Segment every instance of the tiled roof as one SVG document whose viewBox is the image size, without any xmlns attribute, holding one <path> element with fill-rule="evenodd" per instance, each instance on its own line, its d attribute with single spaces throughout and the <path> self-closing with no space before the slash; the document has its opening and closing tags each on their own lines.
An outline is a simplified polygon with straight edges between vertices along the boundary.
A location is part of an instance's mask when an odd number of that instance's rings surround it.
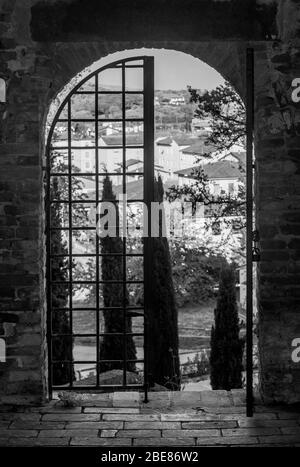
<svg viewBox="0 0 300 467">
<path fill-rule="evenodd" d="M 137 133 L 135 134 L 126 134 L 126 144 L 129 145 L 139 145 L 143 144 L 143 133 Z M 102 136 L 103 142 L 109 146 L 119 145 L 122 146 L 122 135 L 115 135 L 113 136 Z"/>
<path fill-rule="evenodd" d="M 207 154 L 213 152 L 214 148 L 211 146 L 204 144 L 204 142 L 200 141 L 196 142 L 198 143 L 192 145 L 187 148 L 183 149 L 182 152 L 183 154 L 202 155 Z"/>
<path fill-rule="evenodd" d="M 126 166 L 127 168 L 132 166 L 133 165 L 139 164 L 143 164 L 143 161 L 137 159 L 131 158 L 133 159 L 129 159 L 126 163 Z"/>
<path fill-rule="evenodd" d="M 179 135 L 177 136 L 173 136 L 173 140 L 180 146 L 189 146 L 195 144 L 195 142 L 198 142 L 198 137 L 193 137 L 186 135 Z"/>
<path fill-rule="evenodd" d="M 193 172 L 201 167 L 203 170 L 205 175 L 207 175 L 208 179 L 234 179 L 239 178 L 243 175 L 240 170 L 239 164 L 233 162 L 227 161 L 217 161 L 219 162 L 210 163 L 203 165 L 205 166 L 196 165 L 192 167 L 174 172 L 180 176 L 184 176 L 194 178 Z"/>
<path fill-rule="evenodd" d="M 168 137 L 164 138 L 158 141 L 157 142 L 156 144 L 160 146 L 171 146 L 172 142 L 172 138 L 171 137 Z"/>
<path fill-rule="evenodd" d="M 195 143 L 196 142 L 198 142 L 198 138 L 182 134 L 184 135 L 176 135 L 168 136 L 156 142 L 157 145 L 166 146 L 171 146 L 171 145 L 173 141 L 179 146 L 189 146 Z"/>
<path fill-rule="evenodd" d="M 246 152 L 244 151 L 240 151 L 242 152 L 231 152 L 231 154 L 239 160 L 241 165 L 243 166 L 241 167 L 246 167 Z"/>
<path fill-rule="evenodd" d="M 133 200 L 137 199 L 139 200 L 143 200 L 144 196 L 144 192 L 143 191 L 144 187 L 143 183 L 143 179 L 138 179 L 140 180 L 135 180 L 128 182 L 126 186 L 127 193 L 127 199 L 129 200 Z M 117 196 L 122 193 L 122 185 L 118 185 L 113 187 L 113 190 L 116 196 Z M 163 185 L 165 192 L 173 185 L 174 185 L 174 180 L 173 182 L 169 181 L 165 181 L 167 182 L 163 182 Z"/>
</svg>

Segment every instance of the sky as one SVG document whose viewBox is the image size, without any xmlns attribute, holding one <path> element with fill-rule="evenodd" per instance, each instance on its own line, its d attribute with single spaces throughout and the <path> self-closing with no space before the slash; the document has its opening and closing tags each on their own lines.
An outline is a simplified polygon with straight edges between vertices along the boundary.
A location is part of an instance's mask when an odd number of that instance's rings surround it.
<svg viewBox="0 0 300 467">
<path fill-rule="evenodd" d="M 139 55 L 150 55 L 154 56 L 155 70 L 155 90 L 164 90 L 168 89 L 179 90 L 185 89 L 189 85 L 198 89 L 206 89 L 210 90 L 223 83 L 224 79 L 218 72 L 202 61 L 182 52 L 162 49 L 135 49 L 127 51 L 119 52 L 110 55 L 96 62 L 92 68 L 98 68 L 116 60 Z M 106 84 L 119 85 L 119 80 L 110 73 L 107 73 Z M 139 79 L 138 76 L 136 84 L 132 74 L 130 87 L 135 88 L 138 84 Z"/>
</svg>

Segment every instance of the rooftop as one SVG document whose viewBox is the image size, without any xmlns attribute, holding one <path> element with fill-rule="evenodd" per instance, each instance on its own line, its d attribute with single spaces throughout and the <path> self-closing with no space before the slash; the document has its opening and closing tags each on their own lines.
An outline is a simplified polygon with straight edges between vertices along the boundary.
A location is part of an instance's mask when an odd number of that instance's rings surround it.
<svg viewBox="0 0 300 467">
<path fill-rule="evenodd" d="M 206 157 L 210 157 L 209 154 L 213 152 L 214 148 L 210 145 L 206 145 L 203 141 L 198 141 L 192 145 L 188 147 L 183 149 L 182 152 L 184 154 L 188 154 L 200 156 L 206 155 Z"/>
<path fill-rule="evenodd" d="M 143 143 L 143 137 L 144 139 L 143 133 L 136 133 L 134 134 L 126 134 L 126 144 L 129 145 L 142 145 Z M 123 139 L 122 135 L 114 135 L 110 136 L 102 136 L 103 142 L 109 146 L 120 145 L 120 148 L 122 145 Z"/>
<path fill-rule="evenodd" d="M 163 138 L 156 143 L 157 145 L 170 146 L 171 146 L 174 141 L 178 146 L 190 146 L 194 144 L 199 141 L 198 137 L 194 137 L 189 135 L 181 134 L 177 135 L 174 135 Z"/>
<path fill-rule="evenodd" d="M 243 176 L 238 163 L 233 162 L 229 161 L 219 161 L 217 162 L 209 163 L 202 166 L 200 165 L 195 165 L 189 168 L 176 171 L 175 173 L 183 177 L 195 178 L 194 172 L 198 169 L 203 169 L 205 175 L 207 175 L 208 179 L 237 179 Z"/>
</svg>

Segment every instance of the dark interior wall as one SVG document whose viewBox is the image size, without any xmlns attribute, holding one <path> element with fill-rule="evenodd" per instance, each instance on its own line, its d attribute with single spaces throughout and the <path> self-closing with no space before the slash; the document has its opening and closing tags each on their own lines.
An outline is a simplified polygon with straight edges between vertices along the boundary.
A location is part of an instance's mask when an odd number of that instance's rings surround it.
<svg viewBox="0 0 300 467">
<path fill-rule="evenodd" d="M 108 2 L 104 0 L 81 0 L 48 2 L 43 0 L 36 3 L 32 8 L 31 30 L 33 39 L 37 41 L 60 41 L 77 40 L 81 35 L 93 39 L 114 40 L 127 41 L 129 36 L 135 40 L 150 40 L 154 37 L 158 40 L 180 40 L 191 41 L 206 40 L 212 37 L 216 40 L 221 39 L 255 39 L 259 40 L 270 39 L 272 35 L 276 34 L 275 20 L 276 12 L 276 1 L 266 5 L 259 5 L 253 0 L 150 0 L 112 0 Z"/>
</svg>

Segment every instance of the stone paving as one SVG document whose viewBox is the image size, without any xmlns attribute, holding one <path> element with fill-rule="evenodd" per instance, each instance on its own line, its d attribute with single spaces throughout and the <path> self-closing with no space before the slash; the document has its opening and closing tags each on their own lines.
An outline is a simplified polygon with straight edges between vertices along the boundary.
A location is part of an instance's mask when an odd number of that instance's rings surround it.
<svg viewBox="0 0 300 467">
<path fill-rule="evenodd" d="M 76 395 L 76 407 L 65 407 L 61 401 L 54 400 L 47 404 L 39 407 L 0 406 L 0 446 L 167 446 L 281 446 L 300 446 L 300 407 L 263 406 L 257 401 L 254 418 L 247 418 L 245 414 L 245 395 L 243 391 L 235 390 L 229 392 L 223 391 L 179 392 L 159 392 L 149 393 L 149 404 L 143 404 L 143 394 L 134 392 L 86 395 Z"/>
</svg>

